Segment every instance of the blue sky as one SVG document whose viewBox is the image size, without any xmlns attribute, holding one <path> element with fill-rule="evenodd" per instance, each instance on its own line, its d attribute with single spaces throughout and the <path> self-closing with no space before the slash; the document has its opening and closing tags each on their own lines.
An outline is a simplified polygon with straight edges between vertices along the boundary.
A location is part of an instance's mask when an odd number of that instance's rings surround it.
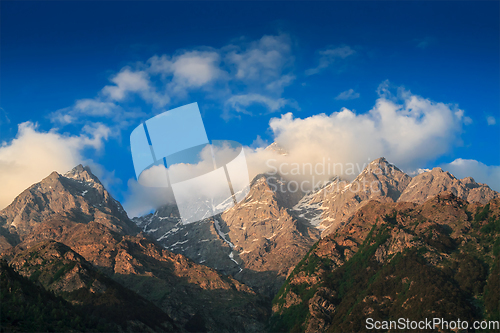
<svg viewBox="0 0 500 333">
<path fill-rule="evenodd" d="M 199 103 L 209 139 L 230 139 L 252 147 L 273 142 L 280 134 L 270 127 L 270 120 L 291 112 L 295 121 L 348 109 L 358 116 L 368 113 L 382 100 L 405 104 L 415 95 L 430 103 L 422 109 L 423 115 L 411 118 L 417 123 L 445 104 L 454 118 L 440 118 L 444 123 L 414 144 L 394 148 L 419 151 L 435 144 L 438 148 L 423 152 L 422 157 L 398 161 L 407 171 L 444 165 L 459 176 L 471 175 L 494 186 L 500 183 L 500 80 L 499 1 L 381 2 L 118 2 L 1 2 L 0 115 L 0 165 L 3 175 L 14 182 L 23 170 L 34 174 L 33 178 L 20 177 L 25 181 L 35 182 L 47 168 L 65 169 L 74 161 L 92 162 L 118 200 L 127 200 L 134 174 L 129 148 L 129 133 L 143 121 L 163 111 L 193 102 Z M 56 146 L 54 156 L 27 148 L 28 138 Z M 21 161 L 17 154 L 37 156 L 37 173 L 26 167 L 13 167 L 18 163 L 33 164 L 32 160 Z M 359 142 L 350 144 L 349 150 L 358 150 L 369 138 L 360 138 Z M 284 133 L 291 129 L 282 122 L 274 127 Z M 390 96 L 381 91 L 384 87 L 391 91 Z M 398 111 L 403 117 L 410 109 Z M 334 122 L 339 120 L 331 117 L 325 121 Z M 377 115 L 369 119 L 377 124 Z M 385 142 L 390 134 L 379 139 Z"/>
</svg>

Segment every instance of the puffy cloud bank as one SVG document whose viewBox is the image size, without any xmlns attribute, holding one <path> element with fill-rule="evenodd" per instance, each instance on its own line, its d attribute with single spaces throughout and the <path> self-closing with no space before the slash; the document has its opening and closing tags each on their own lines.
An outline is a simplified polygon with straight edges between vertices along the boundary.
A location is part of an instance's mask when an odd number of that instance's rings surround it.
<svg viewBox="0 0 500 333">
<path fill-rule="evenodd" d="M 464 111 L 456 106 L 432 101 L 400 88 L 395 96 L 388 91 L 388 82 L 384 82 L 379 88 L 379 96 L 373 108 L 365 113 L 359 114 L 346 108 L 330 114 L 323 113 L 305 118 L 295 118 L 292 113 L 287 113 L 278 118 L 271 119 L 270 126 L 276 143 L 289 153 L 285 156 L 262 149 L 247 149 L 251 176 L 279 167 L 283 167 L 277 172 L 285 173 L 292 178 L 304 179 L 310 173 L 308 164 L 317 165 L 320 171 L 322 164 L 330 165 L 333 171 L 323 176 L 316 172 L 316 177 L 324 180 L 336 174 L 351 179 L 357 175 L 369 161 L 382 156 L 407 172 L 413 171 L 448 152 L 459 143 L 463 124 L 468 122 L 468 118 L 464 116 Z M 354 170 L 349 170 L 349 165 L 355 165 Z M 299 172 L 297 165 L 302 169 L 307 169 Z"/>
</svg>

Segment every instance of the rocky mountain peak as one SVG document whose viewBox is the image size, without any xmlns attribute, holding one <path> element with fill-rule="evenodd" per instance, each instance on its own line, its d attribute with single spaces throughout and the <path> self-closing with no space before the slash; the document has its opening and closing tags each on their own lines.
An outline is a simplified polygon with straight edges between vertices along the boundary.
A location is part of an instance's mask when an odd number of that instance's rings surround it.
<svg viewBox="0 0 500 333">
<path fill-rule="evenodd" d="M 75 167 L 70 171 L 66 173 L 63 175 L 64 177 L 91 183 L 96 183 L 101 184 L 100 180 L 93 174 L 89 166 L 84 166 L 80 164 L 79 165 Z"/>
<path fill-rule="evenodd" d="M 271 296 L 276 292 L 290 269 L 317 239 L 319 232 L 300 223 L 291 216 L 290 210 L 304 194 L 288 191 L 287 180 L 277 175 L 262 174 L 255 177 L 251 183 L 250 191 L 246 198 L 220 215 L 209 219 L 184 225 L 180 221 L 175 205 L 166 205 L 160 208 L 154 213 L 141 218 L 135 218 L 134 222 L 147 234 L 153 237 L 166 248 L 176 253 L 184 254 L 196 262 L 215 268 L 224 273 L 233 275 L 239 280 Z"/>
<path fill-rule="evenodd" d="M 0 236 L 11 239 L 8 243 L 13 246 L 12 239 L 21 239 L 26 235 L 31 232 L 36 225 L 53 216 L 58 214 L 70 217 L 75 221 L 82 223 L 87 223 L 93 220 L 108 226 L 113 230 L 122 233 L 135 233 L 136 226 L 129 218 L 119 202 L 114 199 L 95 176 L 91 173 L 90 168 L 79 165 L 69 172 L 63 175 L 53 172 L 41 181 L 31 186 L 16 197 L 12 203 L 0 212 L 0 223 L 9 230 L 9 235 Z"/>
<path fill-rule="evenodd" d="M 326 235 L 345 225 L 352 214 L 371 200 L 375 200 L 383 202 L 393 202 L 397 201 L 403 191 L 410 182 L 411 178 L 394 165 L 387 161 L 383 156 L 369 163 L 357 177 L 352 182 L 342 181 L 335 183 L 328 191 L 324 190 L 317 194 L 323 197 L 321 201 L 316 197 L 314 202 L 321 202 L 321 214 L 319 218 L 320 222 L 319 226 Z"/>
<path fill-rule="evenodd" d="M 253 201 L 258 200 L 262 202 L 275 200 L 280 206 L 289 208 L 293 207 L 302 197 L 305 194 L 298 189 L 292 192 L 289 188 L 287 179 L 278 174 L 259 174 L 251 181 L 249 193 L 243 202 Z"/>
<path fill-rule="evenodd" d="M 365 205 L 371 200 L 382 202 L 408 202 L 421 203 L 441 193 L 448 191 L 461 199 L 471 203 L 478 202 L 483 204 L 498 196 L 498 193 L 492 190 L 486 185 L 475 182 L 473 178 L 469 177 L 459 180 L 450 173 L 438 167 L 421 173 L 413 178 L 409 176 L 384 158 L 381 157 L 369 163 L 359 175 L 351 182 L 338 180 L 324 187 L 315 193 L 306 195 L 294 209 L 299 212 L 301 216 L 311 217 L 317 227 L 323 231 L 322 235 L 324 236 L 347 224 L 353 213 Z"/>
<path fill-rule="evenodd" d="M 265 150 L 272 151 L 280 155 L 284 155 L 284 156 L 288 155 L 288 151 L 279 145 L 277 142 L 273 142 L 273 143 L 265 148 Z"/>
<path fill-rule="evenodd" d="M 380 157 L 376 159 L 369 163 L 372 164 L 390 164 L 385 157 Z"/>
<path fill-rule="evenodd" d="M 389 172 L 393 172 L 404 173 L 397 166 L 391 163 L 384 157 L 381 157 L 376 159 L 369 163 L 367 167 L 366 166 L 364 170 L 362 170 L 367 172 L 370 171 L 373 173 L 380 174 L 386 174 Z"/>
<path fill-rule="evenodd" d="M 288 185 L 288 181 L 278 175 L 270 175 L 264 174 L 254 178 L 248 197 L 221 215 L 221 223 L 227 227 L 227 235 L 233 246 L 231 256 L 239 262 L 242 271 L 234 277 L 271 296 L 278 290 L 281 283 L 298 260 L 317 239 L 320 233 L 306 221 L 302 221 L 296 218 L 292 209 L 299 201 L 304 194 L 298 191 L 291 191 Z"/>
<path fill-rule="evenodd" d="M 435 167 L 429 172 L 432 174 L 437 176 L 441 175 L 440 176 L 451 178 L 455 178 L 452 174 L 447 171 L 444 170 L 440 167 Z"/>
<path fill-rule="evenodd" d="M 411 182 L 405 189 L 398 200 L 410 202 L 421 203 L 443 192 L 448 191 L 463 200 L 470 202 L 478 202 L 483 204 L 494 198 L 498 197 L 498 193 L 492 190 L 487 185 L 477 183 L 472 177 L 468 177 L 461 180 L 457 178 L 447 171 L 445 171 L 437 166 L 430 171 L 421 173 L 413 178 Z"/>
<path fill-rule="evenodd" d="M 466 177 L 460 180 L 464 185 L 470 189 L 477 188 L 482 186 L 486 186 L 483 184 L 478 183 L 471 177 Z"/>
<path fill-rule="evenodd" d="M 460 180 L 465 184 L 471 183 L 475 183 L 477 182 L 473 179 L 475 178 L 470 177 L 466 177 Z"/>
</svg>

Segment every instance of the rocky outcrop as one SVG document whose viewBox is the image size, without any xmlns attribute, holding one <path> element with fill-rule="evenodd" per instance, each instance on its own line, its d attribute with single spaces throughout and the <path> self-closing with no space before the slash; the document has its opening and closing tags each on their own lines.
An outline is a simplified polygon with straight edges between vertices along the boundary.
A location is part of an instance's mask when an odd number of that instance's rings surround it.
<svg viewBox="0 0 500 333">
<path fill-rule="evenodd" d="M 145 234 L 154 239 L 165 248 L 171 251 L 185 255 L 196 262 L 214 268 L 227 275 L 235 275 L 240 271 L 239 266 L 229 255 L 232 250 L 230 242 L 226 242 L 222 236 L 226 237 L 227 227 L 218 217 L 208 219 L 188 224 L 183 224 L 181 220 L 176 206 L 168 204 L 158 209 L 155 213 L 139 218 L 133 219 Z"/>
</svg>

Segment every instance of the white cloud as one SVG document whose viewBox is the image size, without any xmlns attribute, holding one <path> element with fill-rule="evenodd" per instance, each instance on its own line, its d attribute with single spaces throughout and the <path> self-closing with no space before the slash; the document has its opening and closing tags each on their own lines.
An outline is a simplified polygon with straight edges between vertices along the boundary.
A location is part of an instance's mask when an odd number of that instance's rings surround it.
<svg viewBox="0 0 500 333">
<path fill-rule="evenodd" d="M 288 74 L 284 75 L 278 79 L 269 83 L 265 86 L 266 90 L 271 91 L 275 91 L 281 93 L 285 87 L 289 85 L 294 81 L 296 77 L 294 75 Z"/>
<path fill-rule="evenodd" d="M 54 112 L 48 115 L 52 122 L 64 125 L 78 122 L 83 117 L 113 117 L 122 112 L 121 107 L 111 102 L 104 102 L 97 99 L 82 99 L 75 102 L 74 106 L 61 109 Z"/>
<path fill-rule="evenodd" d="M 500 166 L 489 166 L 485 164 L 475 160 L 471 159 L 463 159 L 459 158 L 448 164 L 443 164 L 442 168 L 449 171 L 455 176 L 459 178 L 470 177 L 474 178 L 475 181 L 489 185 L 492 189 L 496 191 L 500 191 Z"/>
<path fill-rule="evenodd" d="M 286 104 L 295 104 L 281 97 L 284 87 L 292 83 L 295 77 L 291 72 L 292 60 L 290 38 L 285 35 L 265 36 L 256 41 L 235 43 L 225 46 L 220 49 L 204 48 L 199 50 L 185 51 L 178 52 L 175 56 L 164 55 L 151 57 L 146 63 L 140 66 L 140 70 L 133 76 L 129 69 L 122 70 L 126 84 L 119 85 L 122 80 L 114 79 L 117 86 L 105 87 L 104 92 L 119 99 L 123 98 L 126 92 L 134 91 L 141 94 L 146 101 L 145 92 L 151 90 L 154 85 L 147 83 L 146 77 L 160 86 L 164 86 L 165 104 L 173 98 L 178 99 L 185 98 L 190 91 L 201 90 L 207 93 L 206 97 L 217 99 L 223 102 L 226 106 L 224 116 L 233 111 L 250 114 L 249 110 L 243 109 L 254 103 L 264 105 L 271 111 L 276 111 Z M 158 96 L 154 91 L 148 95 Z M 135 84 L 128 84 L 129 80 Z M 234 110 L 229 109 L 234 106 Z"/>
<path fill-rule="evenodd" d="M 325 69 L 339 59 L 344 59 L 356 53 L 357 52 L 348 46 L 342 46 L 340 47 L 327 49 L 319 52 L 320 56 L 319 62 L 317 66 L 313 68 L 306 70 L 305 73 L 307 75 L 313 75 L 318 73 Z"/>
<path fill-rule="evenodd" d="M 275 112 L 287 105 L 299 109 L 297 104 L 294 100 L 282 98 L 282 94 L 285 87 L 291 84 L 296 78 L 292 72 L 294 60 L 290 37 L 286 35 L 264 36 L 259 40 L 239 45 L 230 45 L 221 49 L 225 52 L 224 63 L 229 67 L 230 79 L 228 83 L 231 90 L 230 96 L 224 96 L 225 102 L 223 117 L 229 118 L 232 110 L 238 113 L 252 114 L 247 108 L 253 104 L 264 105 L 269 112 Z"/>
<path fill-rule="evenodd" d="M 217 51 L 198 51 L 187 51 L 172 57 L 165 55 L 151 57 L 147 62 L 149 65 L 148 72 L 154 75 L 159 73 L 167 85 L 166 89 L 166 93 L 172 97 L 175 95 L 184 97 L 189 90 L 201 88 L 205 88 L 219 79 L 226 77 L 226 73 L 220 68 L 221 57 Z"/>
<path fill-rule="evenodd" d="M 171 188 L 149 187 L 145 187 L 139 184 L 134 178 L 128 180 L 127 185 L 127 191 L 123 202 L 123 206 L 129 216 L 132 217 L 141 216 L 150 212 L 168 203 L 176 203 Z"/>
<path fill-rule="evenodd" d="M 496 120 L 495 117 L 491 116 L 490 116 L 488 118 L 487 116 L 487 121 L 488 125 L 494 125 L 496 124 Z"/>
<path fill-rule="evenodd" d="M 166 94 L 157 92 L 155 87 L 151 82 L 147 72 L 140 70 L 133 70 L 129 67 L 125 67 L 110 80 L 116 85 L 109 85 L 104 87 L 101 91 L 102 94 L 114 101 L 120 102 L 127 98 L 132 93 L 139 94 L 146 102 L 151 103 L 158 107 L 162 107 L 169 103 L 170 99 Z"/>
<path fill-rule="evenodd" d="M 269 83 L 276 80 L 280 80 L 283 73 L 286 67 L 291 65 L 293 61 L 291 54 L 291 45 L 290 38 L 286 35 L 280 35 L 278 36 L 263 36 L 260 40 L 249 43 L 243 46 L 238 46 L 232 45 L 225 48 L 231 51 L 225 56 L 225 60 L 233 69 L 235 78 L 248 84 L 252 82 L 262 82 Z"/>
<path fill-rule="evenodd" d="M 92 99 L 85 99 L 77 100 L 73 106 L 61 109 L 51 113 L 49 117 L 52 123 L 63 126 L 70 124 L 85 126 L 92 125 L 95 120 L 103 121 L 108 120 L 112 121 L 109 134 L 113 136 L 119 136 L 121 131 L 133 124 L 137 123 L 137 118 L 144 118 L 147 114 L 136 108 L 129 108 L 125 109 L 114 102 L 103 101 L 98 98 Z"/>
<path fill-rule="evenodd" d="M 82 129 L 82 133 L 86 134 L 88 135 L 82 135 L 75 137 L 79 139 L 75 139 L 74 137 L 69 137 L 76 142 L 74 144 L 81 148 L 88 146 L 92 147 L 97 150 L 99 150 L 103 148 L 104 141 L 109 137 L 111 133 L 111 129 L 105 125 L 98 123 L 90 123 L 85 125 Z"/>
<path fill-rule="evenodd" d="M 250 179 L 256 175 L 281 166 L 280 172 L 297 181 L 308 181 L 305 190 L 312 189 L 312 175 L 315 183 L 325 181 L 335 175 L 341 175 L 348 179 L 353 179 L 371 160 L 383 156 L 404 170 L 416 170 L 421 166 L 450 151 L 460 140 L 460 134 L 466 118 L 464 111 L 453 105 L 431 101 L 401 88 L 395 96 L 391 94 L 388 81 L 379 88 L 379 97 L 372 109 L 365 113 L 359 114 L 345 108 L 328 115 L 324 113 L 302 119 L 294 117 L 291 112 L 270 120 L 270 127 L 275 142 L 287 151 L 287 155 L 281 155 L 272 150 L 266 150 L 262 139 L 258 137 L 251 147 L 246 147 L 245 151 Z M 131 215 L 146 212 L 172 199 L 164 194 L 145 191 L 132 181 L 129 181 L 130 193 L 125 202 L 125 206 Z M 238 102 L 245 106 L 251 103 L 268 103 L 270 109 L 280 109 L 284 104 L 270 102 L 261 96 L 242 96 L 238 100 L 232 99 L 234 109 L 238 109 Z M 308 165 L 332 167 L 331 171 L 308 173 Z M 298 164 L 302 168 L 298 173 L 292 174 Z M 354 165 L 355 169 L 348 170 L 349 165 Z"/>
<path fill-rule="evenodd" d="M 222 73 L 218 67 L 220 60 L 220 56 L 215 52 L 195 52 L 186 53 L 179 57 L 173 62 L 172 66 L 174 77 L 174 81 L 179 81 L 178 84 L 187 85 L 193 87 L 199 87 L 208 83 L 220 77 Z"/>
<path fill-rule="evenodd" d="M 100 123 L 84 127 L 84 134 L 77 136 L 61 135 L 54 131 L 44 132 L 39 131 L 36 125 L 30 122 L 19 124 L 17 136 L 10 143 L 4 142 L 0 148 L 0 184 L 2 184 L 2 191 L 0 191 L 0 209 L 6 207 L 15 197 L 32 184 L 39 181 L 54 171 L 61 173 L 68 171 L 78 164 L 84 162 L 82 150 L 89 147 L 101 150 L 103 142 L 109 136 L 109 129 Z"/>
<path fill-rule="evenodd" d="M 250 105 L 259 104 L 265 107 L 268 111 L 270 113 L 278 111 L 287 106 L 294 108 L 298 110 L 300 109 L 295 101 L 282 98 L 273 98 L 265 96 L 258 94 L 248 94 L 244 95 L 236 95 L 231 97 L 226 101 L 225 105 L 227 111 L 228 108 L 237 112 L 245 114 L 251 114 L 247 109 Z M 228 114 L 225 115 L 228 117 Z"/>
<path fill-rule="evenodd" d="M 90 99 L 83 99 L 76 101 L 74 109 L 80 111 L 81 113 L 85 113 L 89 115 L 103 115 L 107 116 L 113 114 L 118 106 L 112 103 L 108 102 L 104 102 L 96 100 Z"/>
<path fill-rule="evenodd" d="M 276 142 L 288 152 L 287 156 L 273 154 L 261 149 L 249 150 L 247 157 L 250 164 L 251 176 L 270 170 L 266 163 L 271 158 L 275 158 L 275 165 L 289 164 L 284 169 L 290 171 L 292 163 L 307 164 L 341 163 L 344 167 L 348 164 L 358 164 L 362 170 L 362 165 L 376 158 L 383 156 L 404 170 L 414 170 L 428 162 L 446 153 L 460 141 L 460 135 L 464 120 L 464 112 L 454 105 L 435 102 L 413 94 L 401 88 L 397 96 L 390 95 L 388 90 L 380 94 L 373 108 L 368 113 L 358 114 L 346 108 L 328 115 L 324 113 L 302 119 L 296 118 L 290 113 L 271 119 L 270 126 Z M 335 174 L 331 173 L 323 176 L 317 176 L 315 180 L 326 180 Z M 343 174 L 349 178 L 357 174 Z M 294 176 L 300 179 L 301 175 Z"/>
<path fill-rule="evenodd" d="M 254 140 L 250 146 L 250 148 L 256 149 L 257 148 L 264 148 L 268 146 L 269 146 L 269 142 L 267 140 L 261 139 L 263 138 L 259 135 L 258 134 L 255 140 Z"/>
<path fill-rule="evenodd" d="M 242 39 L 219 49 L 204 47 L 199 47 L 193 50 L 179 50 L 173 55 L 155 55 L 144 62 L 139 62 L 132 66 L 125 66 L 115 75 L 110 78 L 111 84 L 104 86 L 95 98 L 77 100 L 73 106 L 58 110 L 50 115 L 51 121 L 62 125 L 86 122 L 82 120 L 91 117 L 107 117 L 120 124 L 119 128 L 123 128 L 136 118 L 146 116 L 142 112 L 130 109 L 128 105 L 136 95 L 159 111 L 170 104 L 184 101 L 192 92 L 203 92 L 206 99 L 215 101 L 225 106 L 223 116 L 227 117 L 233 110 L 239 113 L 252 114 L 246 109 L 253 104 L 262 104 L 270 111 L 280 110 L 284 104 L 297 108 L 296 102 L 282 97 L 283 90 L 295 80 L 293 72 L 293 58 L 290 38 L 286 35 L 266 36 L 258 40 L 247 42 Z"/>
<path fill-rule="evenodd" d="M 129 68 L 124 68 L 115 76 L 110 80 L 116 85 L 109 86 L 105 86 L 102 91 L 104 95 L 109 96 L 112 100 L 119 101 L 123 100 L 129 92 L 140 92 L 146 90 L 150 88 L 148 74 L 142 71 L 133 71 Z"/>
<path fill-rule="evenodd" d="M 356 92 L 352 89 L 349 89 L 349 90 L 342 92 L 334 98 L 337 100 L 349 100 L 356 99 L 360 97 L 360 94 Z"/>
</svg>

